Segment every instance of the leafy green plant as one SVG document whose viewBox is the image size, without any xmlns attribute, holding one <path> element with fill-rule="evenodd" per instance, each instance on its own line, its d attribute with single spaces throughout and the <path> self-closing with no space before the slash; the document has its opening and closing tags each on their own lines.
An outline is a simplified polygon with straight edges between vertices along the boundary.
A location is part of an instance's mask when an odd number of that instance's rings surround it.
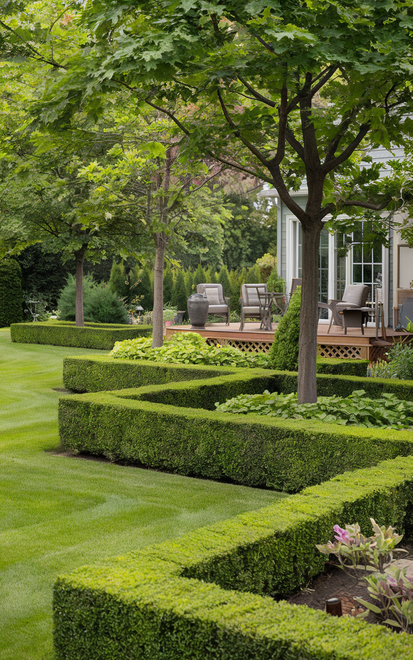
<svg viewBox="0 0 413 660">
<path fill-rule="evenodd" d="M 292 297 L 287 311 L 280 321 L 275 334 L 269 357 L 269 363 L 271 367 L 278 369 L 296 371 L 298 367 L 300 324 L 301 287 L 298 287 Z"/>
<path fill-rule="evenodd" d="M 365 427 L 379 427 L 388 426 L 395 429 L 413 428 L 413 402 L 399 400 L 394 394 L 386 393 L 380 398 L 376 399 L 367 398 L 364 390 L 356 390 L 346 398 L 338 397 L 319 397 L 317 403 L 299 404 L 297 395 L 292 393 L 285 395 L 266 391 L 262 394 L 255 395 L 241 395 L 216 406 L 218 412 L 241 413 L 252 413 L 275 417 L 299 419 L 316 419 L 328 423 L 334 423 L 342 425 L 355 425 Z"/>
<path fill-rule="evenodd" d="M 205 339 L 198 334 L 189 332 L 190 333 L 177 333 L 160 348 L 152 348 L 152 338 L 142 338 L 134 340 L 127 340 L 116 343 L 110 355 L 115 358 L 140 359 L 160 362 L 232 366 L 239 367 L 265 367 L 267 362 L 267 356 L 263 354 L 254 354 L 244 353 L 236 348 L 228 346 L 209 346 Z"/>
<path fill-rule="evenodd" d="M 111 291 L 109 285 L 103 284 L 96 284 L 90 276 L 85 276 L 83 280 L 84 312 L 85 321 L 101 323 L 127 323 L 127 311 L 125 306 L 116 294 Z M 67 283 L 61 293 L 58 303 L 61 319 L 71 321 L 75 320 L 75 303 L 76 281 L 74 275 L 69 275 Z"/>
<path fill-rule="evenodd" d="M 395 378 L 403 380 L 413 380 L 413 345 L 403 342 L 398 342 L 388 351 L 387 355 L 388 361 L 383 360 L 379 361 L 372 366 L 370 370 L 370 375 L 373 377 L 386 378 Z"/>
</svg>

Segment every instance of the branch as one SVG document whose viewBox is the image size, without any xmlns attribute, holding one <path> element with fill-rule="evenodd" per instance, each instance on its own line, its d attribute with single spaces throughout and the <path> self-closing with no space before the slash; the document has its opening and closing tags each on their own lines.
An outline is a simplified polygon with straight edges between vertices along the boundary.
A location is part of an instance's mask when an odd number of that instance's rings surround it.
<svg viewBox="0 0 413 660">
<path fill-rule="evenodd" d="M 54 60 L 51 61 L 42 56 L 35 48 L 28 43 L 16 32 L 12 28 L 2 21 L 0 19 L 0 26 L 12 33 L 16 37 L 23 43 L 23 45 L 35 54 L 37 59 L 43 62 L 51 65 L 54 67 L 61 68 L 67 70 L 67 67 L 61 65 Z"/>
<path fill-rule="evenodd" d="M 287 125 L 288 116 L 287 109 L 287 88 L 284 82 L 281 92 L 281 99 L 279 109 L 279 121 L 278 140 L 276 153 L 274 157 L 267 166 L 275 169 L 279 167 L 285 155 L 285 145 Z"/>
<path fill-rule="evenodd" d="M 284 181 L 280 171 L 278 167 L 272 170 L 273 180 L 272 182 L 275 186 L 281 199 L 293 214 L 303 223 L 308 222 L 308 215 L 304 209 L 298 205 L 290 195 Z"/>
<path fill-rule="evenodd" d="M 311 90 L 311 97 L 313 97 L 328 81 L 334 74 L 337 70 L 339 66 L 335 66 L 331 65 L 327 70 L 327 72 L 321 79 Z M 320 74 L 311 82 L 315 82 L 319 78 L 321 74 Z"/>
<path fill-rule="evenodd" d="M 269 99 L 265 97 L 260 93 L 255 90 L 254 89 L 250 84 L 238 75 L 237 76 L 239 80 L 248 90 L 256 99 L 268 105 L 273 108 L 276 107 L 276 103 L 270 99 Z"/>
<path fill-rule="evenodd" d="M 326 162 L 322 165 L 321 169 L 324 175 L 336 168 L 348 158 L 360 144 L 368 132 L 370 128 L 370 122 L 366 123 L 367 124 L 362 124 L 356 137 L 340 155 L 336 157 L 331 159 L 328 163 Z"/>
<path fill-rule="evenodd" d="M 324 161 L 324 164 L 328 163 L 334 156 L 340 142 L 345 133 L 359 110 L 356 106 L 344 121 L 341 124 L 336 134 L 329 144 Z"/>
<path fill-rule="evenodd" d="M 298 155 L 303 161 L 304 163 L 304 149 L 300 142 L 296 139 L 291 129 L 290 129 L 287 124 L 286 129 L 286 138 L 291 147 L 295 150 Z"/>
<path fill-rule="evenodd" d="M 225 118 L 230 126 L 235 130 L 235 134 L 242 142 L 260 161 L 265 167 L 268 167 L 268 161 L 254 145 L 247 139 L 242 135 L 240 129 L 236 125 L 229 114 L 222 97 L 220 89 L 218 87 L 217 92 L 218 98 Z"/>
<path fill-rule="evenodd" d="M 390 200 L 385 201 L 380 204 L 373 204 L 375 203 L 353 200 L 349 200 L 345 201 L 338 202 L 343 206 L 357 206 L 371 210 L 376 211 L 381 211 L 386 207 Z"/>
</svg>

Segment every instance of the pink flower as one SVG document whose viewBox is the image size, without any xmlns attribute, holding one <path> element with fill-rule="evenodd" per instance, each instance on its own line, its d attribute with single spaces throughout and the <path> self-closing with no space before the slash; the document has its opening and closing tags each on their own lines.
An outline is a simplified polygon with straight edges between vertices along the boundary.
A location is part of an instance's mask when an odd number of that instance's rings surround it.
<svg viewBox="0 0 413 660">
<path fill-rule="evenodd" d="M 335 538 L 338 541 L 342 543 L 346 543 L 346 544 L 350 543 L 350 535 L 348 531 L 339 527 L 339 525 L 335 525 L 333 528 L 336 533 Z"/>
</svg>

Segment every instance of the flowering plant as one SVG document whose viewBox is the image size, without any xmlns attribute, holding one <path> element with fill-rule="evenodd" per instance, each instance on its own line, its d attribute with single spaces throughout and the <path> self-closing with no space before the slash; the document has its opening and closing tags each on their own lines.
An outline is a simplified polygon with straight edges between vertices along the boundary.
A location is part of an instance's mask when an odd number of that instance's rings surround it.
<svg viewBox="0 0 413 660">
<path fill-rule="evenodd" d="M 355 600 L 367 610 L 360 616 L 367 616 L 369 611 L 379 615 L 383 618 L 385 624 L 398 628 L 409 633 L 413 632 L 413 577 L 407 575 L 407 568 L 400 568 L 393 570 L 390 567 L 384 574 L 376 573 L 366 577 L 369 592 L 372 599 L 378 601 L 379 605 L 371 603 L 357 596 Z"/>
<path fill-rule="evenodd" d="M 366 537 L 361 533 L 359 524 L 347 525 L 343 529 L 337 525 L 334 526 L 335 536 L 335 542 L 330 541 L 326 544 L 316 546 L 320 552 L 327 555 L 331 554 L 335 555 L 342 566 L 351 566 L 355 568 L 358 566 L 373 567 L 381 573 L 383 573 L 393 560 L 393 551 L 405 552 L 405 550 L 399 549 L 394 549 L 404 536 L 396 534 L 394 528 L 377 525 L 374 519 L 370 518 L 372 524 L 374 535 L 370 537 Z"/>
</svg>

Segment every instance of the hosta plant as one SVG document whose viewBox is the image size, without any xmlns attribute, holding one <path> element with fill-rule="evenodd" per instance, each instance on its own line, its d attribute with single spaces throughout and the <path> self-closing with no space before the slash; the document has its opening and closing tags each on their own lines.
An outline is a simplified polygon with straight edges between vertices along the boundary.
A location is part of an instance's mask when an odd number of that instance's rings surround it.
<svg viewBox="0 0 413 660">
<path fill-rule="evenodd" d="M 267 358 L 265 354 L 255 354 L 243 352 L 236 348 L 228 346 L 214 346 L 208 345 L 205 339 L 196 333 L 175 333 L 169 341 L 165 341 L 163 346 L 158 348 L 152 348 L 152 338 L 140 338 L 116 342 L 110 355 L 115 358 L 139 359 L 159 362 L 212 365 L 239 367 L 267 367 Z"/>
<path fill-rule="evenodd" d="M 380 399 L 369 399 L 364 390 L 357 390 L 347 397 L 319 397 L 316 403 L 299 404 L 297 395 L 292 393 L 285 395 L 266 391 L 262 394 L 254 395 L 240 395 L 217 405 L 217 412 L 242 413 L 254 413 L 264 416 L 298 419 L 312 419 L 343 425 L 354 425 L 366 427 L 382 427 L 386 426 L 396 429 L 413 428 L 413 402 L 399 400 L 394 394 L 384 393 Z"/>
</svg>

